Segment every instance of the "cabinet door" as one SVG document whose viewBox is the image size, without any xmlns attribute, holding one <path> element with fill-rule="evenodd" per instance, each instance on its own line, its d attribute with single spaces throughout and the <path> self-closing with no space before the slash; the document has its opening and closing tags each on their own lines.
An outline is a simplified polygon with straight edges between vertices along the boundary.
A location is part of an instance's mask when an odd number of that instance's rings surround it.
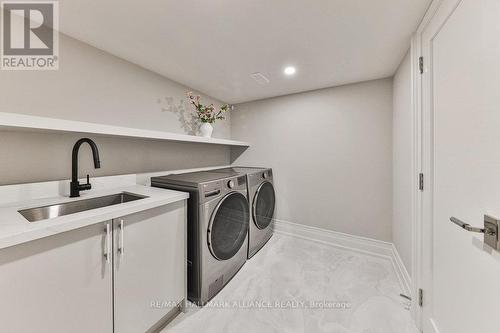
<svg viewBox="0 0 500 333">
<path fill-rule="evenodd" d="M 106 238 L 106 224 L 111 229 L 111 222 L 97 224 L 0 250 L 0 332 L 31 333 L 35 332 L 44 333 L 113 333 L 112 290 L 112 265 L 104 256 L 107 243 L 112 241 L 111 237 Z"/>
<path fill-rule="evenodd" d="M 115 266 L 114 288 L 115 333 L 129 333 L 146 332 L 170 313 L 181 303 L 185 296 L 185 269 L 186 265 L 185 252 L 185 202 L 182 201 L 124 217 L 113 221 L 114 226 Z"/>
</svg>

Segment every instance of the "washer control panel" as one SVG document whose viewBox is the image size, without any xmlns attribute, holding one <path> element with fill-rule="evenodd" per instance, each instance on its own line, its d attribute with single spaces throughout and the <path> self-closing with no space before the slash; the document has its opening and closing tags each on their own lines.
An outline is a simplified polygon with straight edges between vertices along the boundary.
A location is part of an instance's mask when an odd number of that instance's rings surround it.
<svg viewBox="0 0 500 333">
<path fill-rule="evenodd" d="M 203 187 L 203 194 L 205 198 L 209 198 L 218 196 L 222 191 L 220 190 L 222 190 L 220 182 L 213 182 L 215 183 L 204 184 Z"/>
<path fill-rule="evenodd" d="M 267 179 L 272 178 L 272 170 L 267 170 L 262 173 L 262 177 L 263 179 Z"/>
<path fill-rule="evenodd" d="M 208 202 L 221 197 L 232 191 L 245 190 L 246 192 L 246 176 L 234 176 L 232 177 L 224 177 L 219 180 L 214 181 L 201 184 L 200 193 L 200 203 Z"/>
</svg>

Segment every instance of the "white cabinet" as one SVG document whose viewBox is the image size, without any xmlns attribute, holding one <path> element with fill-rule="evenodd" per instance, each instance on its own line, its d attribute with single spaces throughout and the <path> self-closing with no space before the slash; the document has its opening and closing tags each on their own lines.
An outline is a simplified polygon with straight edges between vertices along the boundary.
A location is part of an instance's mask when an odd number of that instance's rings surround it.
<svg viewBox="0 0 500 333">
<path fill-rule="evenodd" d="M 132 333 L 145 332 L 159 322 L 166 320 L 173 313 L 178 312 L 178 306 L 185 297 L 185 271 L 186 261 L 184 256 L 185 242 L 185 216 L 184 201 L 127 216 L 113 220 L 114 247 L 114 299 L 115 333 Z"/>
<path fill-rule="evenodd" d="M 106 240 L 105 225 L 111 226 L 111 222 L 105 222 L 0 250 L 0 331 L 22 333 L 63 333 L 113 332 L 113 321 L 112 266 L 103 258 Z"/>
<path fill-rule="evenodd" d="M 109 221 L 74 230 L 0 250 L 0 332 L 33 333 L 110 333 L 145 332 L 160 325 L 178 311 L 186 295 L 186 202 L 181 201 Z"/>
</svg>

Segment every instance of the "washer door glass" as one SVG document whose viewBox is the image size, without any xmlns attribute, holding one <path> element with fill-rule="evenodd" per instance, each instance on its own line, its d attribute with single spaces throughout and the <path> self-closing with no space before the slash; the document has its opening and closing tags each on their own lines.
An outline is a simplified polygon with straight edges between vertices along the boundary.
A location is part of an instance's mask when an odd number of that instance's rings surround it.
<svg viewBox="0 0 500 333">
<path fill-rule="evenodd" d="M 208 232 L 209 246 L 212 253 L 218 260 L 226 260 L 231 258 L 239 251 L 247 236 L 249 220 L 249 208 L 247 198 L 239 192 L 234 192 L 227 195 L 221 200 L 212 214 L 212 218 Z"/>
<path fill-rule="evenodd" d="M 268 227 L 272 220 L 274 214 L 275 206 L 275 193 L 273 185 L 269 182 L 263 182 L 259 187 L 255 194 L 253 202 L 253 219 L 256 225 L 260 229 L 264 229 Z"/>
</svg>

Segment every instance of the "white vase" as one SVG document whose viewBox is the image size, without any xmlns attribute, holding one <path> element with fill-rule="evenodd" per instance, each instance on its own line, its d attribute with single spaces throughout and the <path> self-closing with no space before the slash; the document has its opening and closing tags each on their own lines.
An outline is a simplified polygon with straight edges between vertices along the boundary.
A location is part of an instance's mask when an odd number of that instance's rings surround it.
<svg viewBox="0 0 500 333">
<path fill-rule="evenodd" d="M 210 138 L 212 134 L 213 130 L 213 126 L 209 123 L 202 123 L 200 127 L 200 132 L 202 137 L 205 137 Z"/>
</svg>

